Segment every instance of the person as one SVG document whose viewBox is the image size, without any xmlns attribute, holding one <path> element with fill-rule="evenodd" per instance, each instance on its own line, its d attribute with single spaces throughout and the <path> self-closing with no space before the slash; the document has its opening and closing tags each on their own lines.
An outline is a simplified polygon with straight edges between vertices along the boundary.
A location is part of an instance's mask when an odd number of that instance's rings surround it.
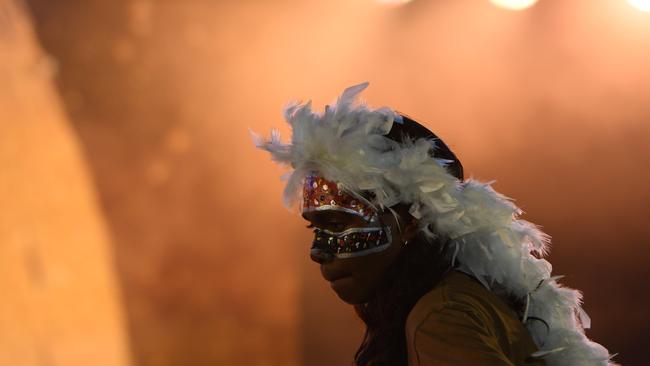
<svg viewBox="0 0 650 366">
<path fill-rule="evenodd" d="M 322 275 L 342 301 L 352 305 L 366 327 L 364 338 L 354 357 L 355 365 L 613 365 L 608 350 L 584 336 L 584 329 L 589 327 L 589 318 L 580 306 L 581 297 L 578 291 L 560 286 L 557 276 L 551 276 L 551 264 L 544 259 L 551 238 L 535 225 L 519 218 L 521 210 L 487 183 L 464 178 L 463 166 L 457 157 L 438 136 L 411 118 L 386 107 L 373 110 L 366 105 L 354 103 L 358 95 L 369 83 L 363 83 L 346 89 L 336 102 L 322 113 L 311 112 L 311 103 L 293 103 L 285 108 L 285 117 L 292 129 L 291 143 L 282 143 L 278 131 L 273 131 L 270 139 L 264 139 L 251 131 L 255 146 L 271 153 L 273 160 L 292 167 L 284 193 L 285 203 L 289 208 L 299 203 L 301 214 L 315 234 L 309 255 L 320 267 Z"/>
</svg>

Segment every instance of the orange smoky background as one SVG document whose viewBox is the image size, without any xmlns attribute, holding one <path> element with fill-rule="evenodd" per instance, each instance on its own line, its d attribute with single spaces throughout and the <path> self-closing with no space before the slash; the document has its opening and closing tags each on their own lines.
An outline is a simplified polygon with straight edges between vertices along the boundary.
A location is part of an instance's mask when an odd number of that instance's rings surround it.
<svg viewBox="0 0 650 366">
<path fill-rule="evenodd" d="M 351 307 L 340 302 L 308 257 L 311 234 L 300 217 L 282 207 L 283 170 L 253 146 L 247 128 L 266 134 L 274 126 L 290 137 L 280 112 L 287 101 L 312 99 L 319 110 L 348 86 L 370 80 L 363 97 L 373 107 L 389 106 L 414 117 L 442 137 L 463 161 L 467 175 L 484 181 L 496 179 L 495 189 L 513 198 L 525 212 L 523 218 L 541 225 L 554 238 L 550 259 L 565 284 L 582 290 L 593 327 L 586 334 L 616 354 L 623 365 L 642 364 L 646 356 L 642 344 L 650 325 L 648 289 L 650 178 L 650 13 L 641 11 L 643 1 L 607 0 L 540 1 L 516 12 L 489 0 L 399 1 L 345 0 L 307 1 L 0 0 L 0 365 L 194 366 L 209 365 L 350 365 L 364 329 Z"/>
</svg>

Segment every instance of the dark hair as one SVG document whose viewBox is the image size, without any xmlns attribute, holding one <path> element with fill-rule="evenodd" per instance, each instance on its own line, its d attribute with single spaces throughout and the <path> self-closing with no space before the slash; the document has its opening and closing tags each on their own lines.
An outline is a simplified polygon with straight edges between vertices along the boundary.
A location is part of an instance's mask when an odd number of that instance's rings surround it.
<svg viewBox="0 0 650 366">
<path fill-rule="evenodd" d="M 440 236 L 433 240 L 425 238 L 420 232 L 402 251 L 396 260 L 387 270 L 373 296 L 367 303 L 355 305 L 354 309 L 366 326 L 366 330 L 362 343 L 355 355 L 355 364 L 359 366 L 392 366 L 407 365 L 407 348 L 405 332 L 405 324 L 407 316 L 417 301 L 427 292 L 435 286 L 446 272 L 450 270 L 450 264 L 447 253 L 447 238 Z M 463 181 L 463 166 L 447 145 L 432 132 L 409 117 L 403 115 L 403 124 L 394 123 L 392 129 L 386 136 L 395 141 L 402 142 L 406 137 L 436 139 L 436 149 L 429 152 L 433 156 L 454 161 L 446 166 L 448 172 Z M 401 203 L 393 207 L 398 212 L 407 212 L 408 205 Z"/>
</svg>

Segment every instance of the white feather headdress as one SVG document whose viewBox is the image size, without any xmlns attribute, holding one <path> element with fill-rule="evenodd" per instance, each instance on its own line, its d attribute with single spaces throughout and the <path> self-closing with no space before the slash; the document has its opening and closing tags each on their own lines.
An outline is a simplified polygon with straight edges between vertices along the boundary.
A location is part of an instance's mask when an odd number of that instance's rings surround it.
<svg viewBox="0 0 650 366">
<path fill-rule="evenodd" d="M 590 319 L 581 308 L 581 292 L 560 285 L 557 281 L 560 276 L 551 277 L 551 264 L 540 257 L 546 254 L 550 238 L 534 224 L 518 218 L 522 211 L 507 197 L 495 191 L 490 182 L 484 183 L 470 178 L 461 182 L 445 169 L 446 160 L 431 158 L 430 150 L 435 147 L 435 139 L 407 139 L 400 143 L 385 137 L 394 123 L 401 123 L 401 116 L 389 108 L 369 109 L 364 103 L 354 105 L 355 97 L 369 85 L 364 83 L 346 89 L 333 106 L 326 106 L 324 113 L 311 112 L 311 100 L 305 104 L 293 103 L 285 108 L 284 115 L 292 130 L 291 144 L 281 143 L 279 131 L 273 130 L 270 139 L 263 139 L 251 131 L 256 146 L 270 152 L 273 160 L 294 168 L 284 178 L 288 180 L 284 193 L 285 205 L 292 206 L 300 194 L 304 177 L 314 169 L 328 179 L 340 182 L 346 191 L 361 198 L 361 191 L 374 193 L 372 205 L 384 209 L 401 202 L 410 204 L 410 214 L 419 220 L 419 228 L 428 237 L 436 237 L 438 233 L 449 238 L 456 268 L 474 276 L 490 290 L 525 301 L 526 305 L 522 320 L 527 327 L 539 349 L 533 356 L 543 358 L 548 365 L 614 365 L 606 348 L 586 338 L 583 330 L 590 327 Z"/>
</svg>

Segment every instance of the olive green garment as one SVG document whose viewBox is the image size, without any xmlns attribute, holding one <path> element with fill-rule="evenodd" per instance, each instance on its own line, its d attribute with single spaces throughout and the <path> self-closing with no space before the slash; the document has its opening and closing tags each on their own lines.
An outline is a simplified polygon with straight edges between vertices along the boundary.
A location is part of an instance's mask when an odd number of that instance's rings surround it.
<svg viewBox="0 0 650 366">
<path fill-rule="evenodd" d="M 437 286 L 420 298 L 409 314 L 405 325 L 408 353 L 408 366 L 427 366 L 468 365 L 476 366 L 491 365 L 545 365 L 542 360 L 526 360 L 537 348 L 528 331 L 512 309 L 500 298 L 488 290 L 475 279 L 467 274 L 457 271 L 450 271 Z"/>
</svg>

